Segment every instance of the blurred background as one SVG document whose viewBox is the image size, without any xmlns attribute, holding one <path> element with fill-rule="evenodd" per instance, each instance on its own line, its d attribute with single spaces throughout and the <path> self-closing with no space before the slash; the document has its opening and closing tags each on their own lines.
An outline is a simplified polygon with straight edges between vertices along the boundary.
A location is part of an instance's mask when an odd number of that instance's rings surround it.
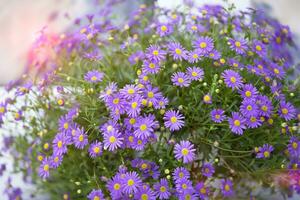
<svg viewBox="0 0 300 200">
<path fill-rule="evenodd" d="M 48 32 L 58 33 L 62 32 L 72 25 L 77 17 L 81 17 L 87 14 L 94 9 L 92 2 L 96 0 L 0 0 L 0 78 L 0 96 L 3 96 L 4 92 L 3 86 L 10 81 L 15 79 L 23 73 L 29 49 L 31 45 L 42 29 L 46 28 Z M 296 39 L 300 33 L 300 28 L 298 20 L 300 17 L 300 0 L 210 0 L 195 0 L 199 5 L 207 3 L 212 4 L 217 4 L 228 5 L 228 3 L 234 3 L 238 9 L 242 10 L 251 7 L 256 7 L 264 5 L 267 9 L 270 15 L 276 17 L 283 24 L 289 25 L 295 36 L 295 42 L 300 41 Z M 131 10 L 135 10 L 142 0 L 126 0 L 122 6 L 115 9 L 117 13 L 125 16 Z M 170 8 L 175 7 L 181 4 L 183 0 L 157 0 L 157 4 L 161 6 Z M 29 195 L 32 190 L 32 186 L 23 186 L 21 175 L 15 175 L 13 179 L 14 184 L 25 187 L 28 192 L 28 199 L 32 199 Z M 0 158 L 0 164 L 5 162 L 10 169 L 12 162 L 10 157 Z M 4 189 L 7 175 L 0 178 L 0 194 Z M 44 194 L 35 198 L 40 200 L 49 199 Z M 283 199 L 275 196 L 269 199 Z M 300 198 L 300 197 L 294 197 L 295 200 Z M 0 133 L 0 142 L 1 141 L 1 131 Z M 148 2 L 152 0 L 143 0 Z"/>
</svg>

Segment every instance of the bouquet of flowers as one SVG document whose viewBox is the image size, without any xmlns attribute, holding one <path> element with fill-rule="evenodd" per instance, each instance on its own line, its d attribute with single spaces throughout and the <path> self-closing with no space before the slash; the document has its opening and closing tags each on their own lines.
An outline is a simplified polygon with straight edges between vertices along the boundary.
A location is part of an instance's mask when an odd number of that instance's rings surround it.
<svg viewBox="0 0 300 200">
<path fill-rule="evenodd" d="M 260 197 L 263 193 L 256 188 L 265 188 L 288 195 L 294 190 L 300 192 L 299 157 L 300 153 L 299 126 L 300 87 L 290 78 L 295 68 L 291 54 L 294 45 L 289 27 L 282 25 L 262 12 L 254 9 L 238 12 L 231 5 L 227 8 L 217 5 L 195 6 L 190 2 L 182 7 L 171 10 L 151 5 L 142 5 L 123 22 L 115 23 L 110 10 L 116 1 L 109 3 L 97 14 L 76 21 L 73 28 L 59 35 L 51 35 L 44 31 L 35 43 L 28 64 L 27 74 L 7 86 L 10 95 L 0 105 L 0 116 L 4 141 L 3 153 L 15 156 L 15 170 L 24 173 L 24 181 L 35 183 L 39 189 L 51 195 L 52 199 L 124 199 L 148 200 L 157 199 L 211 199 Z M 12 186 L 9 178 L 6 193 L 11 199 L 21 198 L 21 190 Z"/>
</svg>

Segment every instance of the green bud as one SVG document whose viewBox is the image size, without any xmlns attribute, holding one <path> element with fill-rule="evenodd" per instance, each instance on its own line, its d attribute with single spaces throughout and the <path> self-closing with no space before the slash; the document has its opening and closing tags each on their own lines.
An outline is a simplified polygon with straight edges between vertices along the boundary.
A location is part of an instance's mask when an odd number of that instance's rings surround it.
<svg viewBox="0 0 300 200">
<path fill-rule="evenodd" d="M 217 81 L 219 82 L 217 83 L 222 84 L 223 82 L 223 80 L 221 79 Z"/>
<path fill-rule="evenodd" d="M 290 93 L 290 96 L 293 97 L 294 97 L 294 93 Z"/>
<path fill-rule="evenodd" d="M 164 170 L 165 174 L 169 174 L 170 173 L 169 169 L 166 169 Z"/>
<path fill-rule="evenodd" d="M 204 81 L 203 86 L 205 86 L 206 88 L 207 84 L 206 81 L 205 83 Z"/>
<path fill-rule="evenodd" d="M 79 194 L 81 194 L 81 189 L 78 189 L 77 192 Z"/>
<path fill-rule="evenodd" d="M 221 91 L 218 89 L 216 89 L 215 92 L 218 93 Z"/>
</svg>

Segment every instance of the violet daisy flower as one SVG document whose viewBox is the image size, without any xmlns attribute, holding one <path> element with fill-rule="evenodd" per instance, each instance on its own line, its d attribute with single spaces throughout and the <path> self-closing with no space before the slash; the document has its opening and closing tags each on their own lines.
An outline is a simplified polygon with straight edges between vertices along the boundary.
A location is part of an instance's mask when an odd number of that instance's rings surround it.
<svg viewBox="0 0 300 200">
<path fill-rule="evenodd" d="M 93 158 L 95 158 L 102 155 L 102 143 L 97 141 L 93 142 L 90 146 L 88 151 L 90 156 Z"/>
<path fill-rule="evenodd" d="M 101 92 L 99 97 L 101 97 L 99 98 L 105 101 L 107 101 L 108 98 L 117 91 L 117 87 L 118 88 L 116 83 L 112 82 L 104 89 L 105 90 Z"/>
<path fill-rule="evenodd" d="M 149 60 L 153 62 L 158 62 L 165 59 L 166 53 L 163 49 L 162 51 L 161 48 L 159 46 L 155 45 L 150 45 L 146 50 L 146 56 L 148 59 Z"/>
<path fill-rule="evenodd" d="M 137 96 L 129 101 L 127 105 L 127 110 L 126 112 L 129 117 L 136 117 L 140 114 L 141 108 L 141 104 L 142 100 L 141 96 L 137 95 Z"/>
<path fill-rule="evenodd" d="M 243 85 L 243 86 L 239 92 L 245 100 L 246 99 L 255 99 L 257 97 L 258 93 L 257 89 L 251 84 L 247 84 Z"/>
<path fill-rule="evenodd" d="M 67 146 L 69 138 L 67 138 L 68 136 L 64 133 L 59 133 L 57 134 L 56 134 L 55 138 L 54 138 L 52 143 L 53 149 L 54 154 L 61 155 L 66 153 L 67 151 Z"/>
<path fill-rule="evenodd" d="M 178 160 L 183 159 L 183 163 L 187 163 L 192 162 L 195 158 L 195 153 L 196 149 L 195 149 L 193 144 L 188 141 L 180 141 L 180 143 L 175 145 L 174 150 L 175 158 Z"/>
<path fill-rule="evenodd" d="M 144 53 L 142 51 L 138 51 L 134 53 L 129 56 L 128 61 L 129 61 L 131 65 L 137 64 L 138 62 L 144 58 Z"/>
<path fill-rule="evenodd" d="M 173 85 L 176 85 L 180 87 L 188 87 L 190 85 L 191 81 L 189 78 L 190 77 L 183 72 L 176 72 L 172 75 L 171 79 L 173 83 Z"/>
<path fill-rule="evenodd" d="M 113 199 L 122 199 L 122 189 L 123 191 L 122 184 L 122 180 L 121 175 L 117 174 L 108 181 L 106 186 L 109 191 L 112 198 Z"/>
<path fill-rule="evenodd" d="M 240 107 L 240 111 L 242 114 L 242 115 L 246 117 L 257 116 L 259 112 L 258 109 L 258 107 L 255 101 L 256 100 L 251 99 L 247 99 L 243 101 L 242 102 L 242 103 Z"/>
<path fill-rule="evenodd" d="M 277 78 L 280 79 L 280 80 L 284 78 L 285 74 L 285 69 L 281 66 L 277 65 L 279 64 L 272 63 L 271 62 L 270 67 L 272 70 L 272 75 Z"/>
<path fill-rule="evenodd" d="M 105 151 L 107 148 L 109 151 L 113 151 L 119 148 L 120 148 L 123 143 L 124 138 L 122 137 L 120 132 L 116 130 L 106 133 L 103 133 L 103 139 L 104 137 L 103 144 L 104 142 L 104 147 Z"/>
<path fill-rule="evenodd" d="M 73 140 L 75 147 L 79 149 L 83 149 L 88 143 L 88 137 L 83 128 L 77 128 L 77 129 L 74 136 L 73 135 Z"/>
<path fill-rule="evenodd" d="M 237 112 L 233 112 L 231 118 L 228 118 L 229 123 L 231 131 L 236 134 L 241 135 L 243 134 L 244 129 L 246 129 L 246 120 Z"/>
<path fill-rule="evenodd" d="M 244 39 L 235 40 L 233 39 L 229 39 L 228 41 L 230 48 L 236 52 L 237 54 L 244 55 L 246 52 L 248 48 L 247 45 L 247 41 Z"/>
<path fill-rule="evenodd" d="M 155 183 L 153 187 L 157 198 L 159 198 L 161 200 L 165 199 L 169 199 L 169 198 L 171 195 L 169 185 L 167 179 L 163 178 L 162 178 L 159 182 Z"/>
<path fill-rule="evenodd" d="M 202 69 L 198 67 L 188 67 L 187 70 L 187 72 L 186 72 L 189 77 L 190 80 L 192 80 L 196 81 L 202 79 L 203 79 L 204 73 L 203 69 Z"/>
<path fill-rule="evenodd" d="M 145 60 L 142 67 L 142 71 L 148 74 L 148 73 L 155 74 L 159 72 L 160 70 L 160 66 L 158 62 L 154 61 L 155 62 L 151 61 Z"/>
<path fill-rule="evenodd" d="M 203 102 L 206 104 L 211 104 L 212 102 L 212 98 L 210 94 L 207 94 L 203 96 Z"/>
<path fill-rule="evenodd" d="M 262 145 L 264 146 L 258 148 L 258 152 L 257 153 L 256 158 L 269 158 L 271 154 L 271 153 L 274 149 L 272 145 L 266 144 Z"/>
<path fill-rule="evenodd" d="M 262 58 L 266 57 L 267 55 L 267 50 L 265 44 L 261 43 L 263 42 L 257 40 L 253 41 L 252 48 L 252 49 L 256 54 Z"/>
<path fill-rule="evenodd" d="M 211 118 L 214 122 L 219 123 L 220 123 L 226 119 L 226 116 L 224 115 L 225 111 L 221 109 L 215 109 L 211 111 Z"/>
<path fill-rule="evenodd" d="M 144 139 L 149 138 L 154 132 L 155 127 L 156 123 L 153 119 L 153 118 L 149 116 L 145 116 L 144 117 L 140 117 L 137 119 L 137 123 L 134 125 L 135 131 L 134 129 L 134 133 L 137 138 Z"/>
<path fill-rule="evenodd" d="M 200 199 L 206 199 L 208 196 L 210 191 L 208 187 L 205 186 L 204 182 L 198 182 L 195 187 L 195 191 L 197 195 Z"/>
<path fill-rule="evenodd" d="M 262 121 L 260 120 L 259 116 L 248 116 L 250 117 L 246 117 L 246 121 L 247 127 L 252 128 L 256 128 L 262 125 Z"/>
<path fill-rule="evenodd" d="M 133 139 L 133 143 L 131 144 L 132 148 L 138 151 L 140 151 L 144 149 L 146 144 L 148 143 L 148 140 L 146 139 L 141 139 L 137 137 L 134 137 Z"/>
<path fill-rule="evenodd" d="M 50 165 L 51 163 L 51 168 L 55 168 L 54 169 L 59 167 L 61 164 L 63 160 L 63 156 L 61 155 L 59 155 L 53 154 L 50 159 L 51 160 Z"/>
<path fill-rule="evenodd" d="M 200 51 L 200 53 L 205 54 L 206 54 L 212 51 L 214 47 L 214 43 L 212 38 L 205 36 L 207 37 L 200 36 L 202 37 L 200 37 L 195 41 L 193 41 L 193 47 Z"/>
<path fill-rule="evenodd" d="M 183 115 L 179 113 L 179 111 L 168 110 L 165 114 L 163 119 L 165 120 L 164 125 L 172 131 L 176 131 L 181 129 L 184 125 L 184 117 Z"/>
<path fill-rule="evenodd" d="M 210 178 L 208 177 L 212 177 L 213 173 L 214 175 L 215 170 L 212 164 L 208 163 L 204 163 L 202 167 L 202 170 L 201 171 L 204 176 Z"/>
<path fill-rule="evenodd" d="M 203 54 L 198 50 L 197 49 L 189 52 L 188 53 L 188 58 L 187 58 L 190 64 L 191 63 L 197 63 L 200 59 L 201 61 L 201 57 L 205 54 Z"/>
<path fill-rule="evenodd" d="M 181 61 L 183 59 L 187 59 L 187 55 L 188 51 L 184 49 L 180 43 L 174 42 L 172 42 L 168 44 L 168 49 L 170 53 L 173 57 L 174 60 L 179 60 Z"/>
<path fill-rule="evenodd" d="M 208 57 L 214 60 L 219 60 L 221 57 L 221 53 L 218 51 L 214 49 L 208 54 L 207 55 Z"/>
<path fill-rule="evenodd" d="M 292 136 L 289 141 L 288 148 L 289 153 L 291 156 L 292 157 L 298 158 L 300 154 L 300 142 L 297 137 L 293 136 Z"/>
<path fill-rule="evenodd" d="M 272 103 L 270 99 L 266 96 L 262 95 L 258 95 L 256 99 L 256 102 L 259 107 L 259 115 L 266 117 L 270 117 L 272 113 L 273 109 Z"/>
<path fill-rule="evenodd" d="M 232 70 L 225 70 L 222 74 L 223 77 L 226 85 L 228 85 L 226 86 L 233 89 L 238 88 L 239 88 L 244 85 L 243 84 L 242 77 L 239 75 L 240 74 Z"/>
<path fill-rule="evenodd" d="M 6 103 L 0 103 L 0 116 L 4 115 L 6 111 L 6 105 L 7 107 Z"/>
<path fill-rule="evenodd" d="M 154 108 L 157 109 L 165 109 L 169 102 L 169 100 L 165 97 L 161 97 L 158 102 L 158 104 L 154 105 Z"/>
<path fill-rule="evenodd" d="M 92 83 L 101 82 L 104 76 L 104 74 L 103 73 L 96 70 L 92 70 L 92 71 L 87 72 L 84 77 L 85 80 Z"/>
<path fill-rule="evenodd" d="M 176 183 L 175 188 L 176 186 L 176 192 L 180 195 L 179 197 L 180 199 L 180 196 L 190 192 L 190 191 L 194 192 L 194 189 L 191 181 L 187 179 L 184 178 L 177 182 Z M 183 199 L 185 199 L 184 197 Z"/>
<path fill-rule="evenodd" d="M 175 180 L 175 183 L 177 183 L 182 180 L 185 179 L 189 179 L 190 177 L 190 173 L 186 168 L 182 167 L 177 167 L 174 171 L 172 175 L 173 175 L 173 179 Z"/>
<path fill-rule="evenodd" d="M 137 173 L 133 171 L 134 172 L 126 172 L 122 181 L 122 185 L 121 186 L 124 193 L 129 195 L 130 194 L 136 193 L 138 190 L 142 185 L 142 181 Z"/>
<path fill-rule="evenodd" d="M 278 112 L 280 116 L 281 117 L 285 119 L 287 121 L 294 119 L 296 116 L 296 110 L 294 106 L 290 103 L 289 102 L 281 101 L 280 103 Z"/>
<path fill-rule="evenodd" d="M 227 179 L 222 179 L 221 182 L 221 191 L 223 195 L 223 196 L 227 197 L 232 195 L 233 193 L 232 187 L 233 189 L 233 184 L 231 180 Z"/>
<path fill-rule="evenodd" d="M 160 92 L 158 87 L 154 87 L 151 85 L 147 85 L 144 89 L 144 93 L 143 95 L 145 99 L 146 97 L 146 101 L 149 103 L 147 104 L 151 103 L 154 107 L 158 105 L 159 104 L 159 100 L 163 97 L 162 93 Z"/>
<path fill-rule="evenodd" d="M 51 160 L 46 157 L 42 162 L 39 168 L 39 176 L 44 179 L 48 178 L 50 176 L 50 172 L 49 171 L 51 167 Z"/>
<path fill-rule="evenodd" d="M 171 25 L 167 24 L 161 24 L 157 26 L 156 32 L 159 36 L 163 37 L 164 36 L 170 35 L 173 31 L 173 27 Z"/>
<path fill-rule="evenodd" d="M 59 131 L 64 132 L 65 132 L 65 133 L 69 131 L 72 124 L 72 121 L 69 119 L 68 118 L 66 115 L 64 115 L 59 118 L 58 127 Z"/>
<path fill-rule="evenodd" d="M 105 198 L 104 199 L 104 195 L 102 191 L 103 190 L 98 189 L 98 190 L 93 189 L 95 190 L 92 190 L 91 194 L 90 192 L 89 195 L 86 197 L 90 200 L 104 200 Z"/>
<path fill-rule="evenodd" d="M 138 192 L 136 192 L 134 196 L 135 198 L 136 199 L 145 200 L 143 199 L 148 200 L 156 200 L 155 194 L 151 188 L 147 185 L 145 185 L 147 184 L 143 185 L 139 188 Z"/>
<path fill-rule="evenodd" d="M 127 99 L 131 99 L 137 95 L 139 92 L 140 94 L 140 88 L 136 85 L 130 85 L 129 84 L 125 85 L 121 90 L 120 88 L 120 93 L 123 97 Z"/>
</svg>

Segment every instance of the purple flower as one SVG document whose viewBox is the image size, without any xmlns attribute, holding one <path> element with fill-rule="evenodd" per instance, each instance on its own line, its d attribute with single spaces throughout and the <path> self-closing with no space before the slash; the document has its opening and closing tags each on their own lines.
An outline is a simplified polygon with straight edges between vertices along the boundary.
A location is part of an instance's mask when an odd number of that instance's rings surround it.
<svg viewBox="0 0 300 200">
<path fill-rule="evenodd" d="M 142 181 L 136 172 L 126 172 L 122 181 L 122 186 L 121 184 L 122 190 L 125 194 L 132 194 L 137 192 L 139 187 L 141 187 L 142 183 Z"/>
<path fill-rule="evenodd" d="M 153 191 L 148 185 L 145 184 L 143 185 L 139 188 L 138 192 L 136 192 L 134 196 L 136 198 L 134 199 L 139 199 L 144 200 L 142 199 L 151 200 L 156 200 L 155 193 Z"/>
<path fill-rule="evenodd" d="M 258 152 L 257 153 L 256 158 L 269 158 L 271 154 L 271 153 L 274 149 L 272 145 L 266 144 L 262 145 L 264 146 L 258 148 Z"/>
<path fill-rule="evenodd" d="M 188 52 L 188 59 L 189 63 L 196 63 L 201 59 L 201 55 L 202 57 L 203 55 L 200 51 L 196 49 L 197 50 L 195 50 Z"/>
<path fill-rule="evenodd" d="M 212 164 L 208 163 L 204 163 L 202 167 L 202 170 L 201 171 L 204 176 L 210 178 L 208 177 L 212 177 L 213 173 L 214 175 L 215 170 Z"/>
<path fill-rule="evenodd" d="M 153 117 L 149 115 L 149 116 L 140 117 L 137 119 L 137 123 L 134 126 L 134 133 L 136 137 L 140 139 L 144 139 L 148 138 L 153 134 L 155 129 L 157 125 L 157 123 L 158 122 L 154 121 Z"/>
<path fill-rule="evenodd" d="M 147 73 L 148 75 L 148 73 L 155 74 L 159 72 L 160 71 L 160 67 L 159 63 L 154 61 L 155 62 L 151 61 L 153 62 L 146 60 L 145 60 L 143 64 L 143 69 L 142 67 L 143 72 Z"/>
<path fill-rule="evenodd" d="M 166 53 L 164 50 L 160 50 L 162 49 L 158 46 L 156 45 L 150 45 L 146 50 L 146 55 L 147 59 L 151 61 L 152 62 L 158 62 L 165 59 Z"/>
<path fill-rule="evenodd" d="M 67 151 L 67 144 L 69 143 L 68 140 L 69 140 L 68 136 L 64 133 L 58 133 L 55 137 L 52 144 L 53 146 L 53 150 L 54 154 L 58 155 L 62 155 L 66 153 Z"/>
<path fill-rule="evenodd" d="M 169 198 L 171 195 L 169 185 L 167 179 L 163 178 L 162 178 L 159 182 L 155 183 L 153 187 L 157 198 L 159 198 L 161 200 L 165 199 L 169 199 Z"/>
<path fill-rule="evenodd" d="M 66 115 L 64 115 L 59 118 L 59 122 L 58 122 L 59 124 L 59 128 L 58 126 L 59 131 L 67 133 L 70 129 L 72 121 L 69 119 L 68 119 Z"/>
<path fill-rule="evenodd" d="M 5 103 L 0 103 L 0 116 L 3 116 L 6 112 L 6 108 L 7 104 Z"/>
<path fill-rule="evenodd" d="M 144 53 L 142 51 L 138 51 L 129 56 L 128 61 L 129 61 L 131 65 L 137 64 L 138 62 L 144 58 Z"/>
<path fill-rule="evenodd" d="M 93 158 L 95 158 L 102 155 L 102 143 L 97 141 L 93 142 L 90 146 L 88 152 L 89 150 L 89 155 Z"/>
<path fill-rule="evenodd" d="M 218 60 L 222 57 L 221 56 L 220 52 L 214 49 L 207 55 L 207 56 L 212 59 L 214 60 Z"/>
<path fill-rule="evenodd" d="M 106 186 L 109 191 L 112 198 L 113 199 L 121 199 L 122 195 L 122 189 L 123 191 L 122 184 L 122 180 L 121 175 L 117 174 L 108 181 Z"/>
<path fill-rule="evenodd" d="M 214 47 L 214 43 L 212 38 L 205 36 L 207 37 L 200 37 L 195 41 L 193 41 L 193 47 L 197 49 L 200 53 L 205 54 L 210 53 L 212 51 Z"/>
<path fill-rule="evenodd" d="M 226 116 L 224 114 L 224 110 L 220 109 L 215 109 L 211 111 L 211 118 L 214 122 L 219 123 L 220 123 L 226 119 Z"/>
<path fill-rule="evenodd" d="M 192 182 L 189 180 L 184 178 L 177 182 L 176 183 L 175 188 L 176 186 L 176 191 L 179 196 L 179 199 L 192 199 L 190 198 L 184 198 L 186 194 L 192 195 L 190 193 L 194 194 L 194 189 L 192 185 Z"/>
<path fill-rule="evenodd" d="M 298 137 L 292 136 L 289 141 L 288 148 L 289 153 L 291 156 L 292 157 L 298 158 L 300 154 L 300 141 L 296 138 Z"/>
<path fill-rule="evenodd" d="M 240 112 L 241 112 L 243 116 L 247 117 L 256 116 L 258 115 L 258 107 L 255 101 L 256 100 L 251 99 L 247 99 L 243 101 L 240 107 Z"/>
<path fill-rule="evenodd" d="M 152 85 L 147 85 L 144 89 L 144 93 L 143 95 L 145 99 L 146 97 L 147 102 L 155 107 L 159 105 L 159 102 L 163 96 L 161 92 L 160 93 L 159 88 L 155 87 L 150 86 Z"/>
<path fill-rule="evenodd" d="M 223 77 L 226 85 L 228 85 L 226 86 L 233 89 L 238 88 L 239 88 L 244 85 L 243 84 L 242 77 L 236 72 L 232 70 L 225 70 L 222 74 Z"/>
<path fill-rule="evenodd" d="M 117 87 L 118 88 L 116 83 L 112 82 L 105 88 L 105 90 L 101 92 L 100 97 L 102 100 L 107 101 L 108 98 L 117 91 Z"/>
<path fill-rule="evenodd" d="M 175 180 L 175 183 L 177 183 L 184 179 L 188 179 L 190 178 L 190 174 L 188 170 L 186 168 L 182 167 L 177 167 L 174 171 L 172 175 L 173 175 L 173 179 Z"/>
<path fill-rule="evenodd" d="M 163 119 L 165 120 L 164 125 L 172 131 L 176 131 L 181 129 L 184 125 L 184 117 L 183 115 L 179 113 L 179 111 L 168 110 L 165 114 Z"/>
<path fill-rule="evenodd" d="M 88 143 L 88 137 L 86 133 L 85 133 L 83 128 L 79 129 L 81 128 L 77 128 L 77 129 L 74 136 L 73 135 L 73 139 L 75 147 L 79 149 L 83 149 Z"/>
<path fill-rule="evenodd" d="M 232 191 L 233 186 L 232 181 L 228 179 L 222 179 L 221 182 L 221 191 L 223 195 L 223 196 L 227 197 L 232 195 L 233 193 L 233 189 Z"/>
<path fill-rule="evenodd" d="M 132 99 L 128 102 L 126 112 L 129 117 L 136 117 L 140 114 L 141 108 L 141 104 L 142 100 L 141 96 L 137 95 L 136 97 Z"/>
<path fill-rule="evenodd" d="M 290 103 L 289 102 L 281 101 L 280 103 L 278 112 L 280 116 L 281 117 L 285 119 L 287 121 L 294 119 L 296 116 L 296 110 L 294 106 Z"/>
<path fill-rule="evenodd" d="M 47 156 L 42 162 L 42 163 L 39 168 L 39 176 L 44 179 L 48 178 L 50 176 L 50 172 L 49 171 L 51 167 L 51 162 L 49 158 L 48 160 Z"/>
<path fill-rule="evenodd" d="M 262 58 L 263 58 L 267 56 L 267 51 L 266 46 L 260 41 L 257 40 L 253 41 L 252 49 L 256 54 Z"/>
<path fill-rule="evenodd" d="M 176 85 L 180 87 L 188 87 L 190 85 L 191 81 L 189 78 L 190 77 L 183 72 L 176 72 L 172 75 L 171 79 L 174 85 Z"/>
<path fill-rule="evenodd" d="M 248 48 L 247 45 L 247 41 L 243 39 L 236 40 L 232 39 L 230 39 L 228 40 L 230 48 L 236 52 L 237 54 L 244 55 L 246 52 Z"/>
<path fill-rule="evenodd" d="M 104 197 L 104 195 L 100 189 L 96 190 L 95 189 L 86 197 L 90 200 L 102 200 L 106 199 Z"/>
<path fill-rule="evenodd" d="M 247 84 L 243 85 L 243 86 L 239 92 L 245 100 L 246 99 L 255 99 L 257 97 L 258 93 L 257 89 L 251 84 Z"/>
<path fill-rule="evenodd" d="M 204 73 L 204 72 L 201 68 L 197 67 L 188 67 L 187 70 L 187 72 L 186 72 L 189 77 L 190 80 L 192 80 L 196 81 L 202 79 L 203 79 Z"/>
<path fill-rule="evenodd" d="M 59 165 L 60 167 L 60 163 L 61 164 L 63 160 L 63 156 L 61 155 L 59 155 L 53 154 L 50 159 L 51 161 L 51 168 L 55 168 L 54 169 L 58 167 Z"/>
<path fill-rule="evenodd" d="M 131 99 L 137 95 L 139 92 L 140 94 L 140 88 L 136 85 L 125 85 L 124 88 L 123 87 L 120 91 L 120 93 L 124 98 L 128 99 Z"/>
<path fill-rule="evenodd" d="M 172 42 L 168 44 L 168 49 L 170 53 L 173 57 L 174 60 L 179 60 L 181 61 L 183 59 L 187 59 L 187 54 L 188 52 L 182 47 L 180 43 Z"/>
<path fill-rule="evenodd" d="M 92 83 L 101 82 L 104 76 L 104 74 L 103 73 L 96 70 L 92 70 L 94 71 L 90 71 L 85 74 L 84 79 L 87 81 Z"/>
<path fill-rule="evenodd" d="M 267 96 L 259 95 L 258 95 L 256 99 L 256 102 L 259 107 L 259 115 L 266 117 L 270 117 L 272 113 L 273 108 L 272 103 Z"/>
<path fill-rule="evenodd" d="M 173 32 L 173 27 L 171 25 L 167 24 L 161 24 L 157 26 L 157 31 L 156 29 L 157 34 L 161 36 L 161 37 L 169 35 Z"/>
<path fill-rule="evenodd" d="M 228 119 L 231 131 L 236 134 L 241 135 L 243 134 L 243 130 L 246 129 L 245 123 L 246 125 L 246 120 L 238 113 L 237 112 L 233 112 L 232 115 L 232 117 Z"/>
<path fill-rule="evenodd" d="M 176 144 L 174 148 L 175 159 L 176 158 L 178 160 L 183 159 L 183 163 L 187 163 L 192 162 L 195 158 L 195 153 L 196 149 L 195 149 L 193 144 L 188 141 L 180 141 L 180 144 Z"/>
<path fill-rule="evenodd" d="M 205 186 L 204 182 L 198 182 L 195 187 L 196 192 L 197 196 L 201 199 L 206 199 L 208 197 L 209 193 L 210 192 L 208 187 Z"/>
<path fill-rule="evenodd" d="M 212 102 L 212 98 L 210 94 L 207 94 L 203 96 L 203 102 L 206 104 L 211 104 Z"/>
<path fill-rule="evenodd" d="M 248 116 L 250 117 L 246 117 L 246 123 L 249 128 L 256 128 L 262 125 L 262 120 L 259 120 L 261 119 L 257 116 Z"/>
<path fill-rule="evenodd" d="M 285 69 L 281 66 L 277 65 L 279 64 L 271 63 L 270 66 L 272 70 L 272 75 L 277 78 L 281 80 L 285 75 Z"/>
<path fill-rule="evenodd" d="M 116 130 L 106 133 L 103 133 L 104 141 L 103 140 L 104 146 L 105 151 L 107 148 L 109 151 L 113 151 L 119 148 L 120 148 L 123 143 L 124 138 L 122 137 L 121 136 L 120 132 L 119 132 Z"/>
</svg>

